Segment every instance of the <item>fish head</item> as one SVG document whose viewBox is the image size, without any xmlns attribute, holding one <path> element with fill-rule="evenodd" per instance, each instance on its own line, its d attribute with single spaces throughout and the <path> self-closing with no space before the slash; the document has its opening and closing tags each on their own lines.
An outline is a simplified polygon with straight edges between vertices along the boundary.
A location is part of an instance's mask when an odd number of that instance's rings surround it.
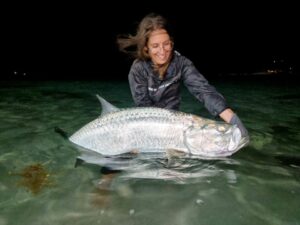
<svg viewBox="0 0 300 225">
<path fill-rule="evenodd" d="M 203 124 L 205 125 L 196 125 L 190 127 L 186 130 L 184 139 L 187 147 L 191 154 L 206 156 L 211 157 L 220 157 L 229 156 L 238 150 L 243 146 L 241 134 L 239 128 L 235 125 L 228 124 L 223 122 L 214 121 L 214 122 Z"/>
</svg>

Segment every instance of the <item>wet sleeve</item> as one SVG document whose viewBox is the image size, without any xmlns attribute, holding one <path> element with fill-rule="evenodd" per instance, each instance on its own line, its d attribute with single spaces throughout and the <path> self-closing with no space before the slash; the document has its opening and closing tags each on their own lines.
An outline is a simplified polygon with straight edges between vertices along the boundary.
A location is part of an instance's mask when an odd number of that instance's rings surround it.
<svg viewBox="0 0 300 225">
<path fill-rule="evenodd" d="M 145 72 L 141 65 L 138 63 L 134 62 L 132 66 L 131 67 L 128 77 L 129 83 L 130 88 L 133 99 L 136 106 L 151 106 L 152 102 L 150 98 L 149 99 L 148 88 L 148 81 L 146 75 L 145 77 Z"/>
<path fill-rule="evenodd" d="M 216 90 L 214 86 L 210 85 L 208 81 L 206 79 L 196 68 L 191 61 L 187 60 L 186 60 L 183 67 L 183 80 L 185 85 L 191 94 L 195 96 L 199 101 L 203 103 L 205 107 L 213 116 L 217 116 L 226 109 L 229 108 L 224 97 Z"/>
</svg>

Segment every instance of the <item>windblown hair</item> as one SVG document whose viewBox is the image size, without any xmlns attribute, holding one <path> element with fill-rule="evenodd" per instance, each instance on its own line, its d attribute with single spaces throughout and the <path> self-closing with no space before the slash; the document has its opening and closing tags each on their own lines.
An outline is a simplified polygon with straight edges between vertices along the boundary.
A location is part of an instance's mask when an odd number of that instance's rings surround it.
<svg viewBox="0 0 300 225">
<path fill-rule="evenodd" d="M 165 18 L 160 15 L 154 13 L 150 13 L 143 18 L 139 24 L 135 35 L 127 35 L 119 36 L 117 39 L 117 43 L 119 47 L 119 50 L 141 60 L 145 60 L 149 59 L 149 56 L 147 50 L 145 49 L 151 32 L 158 29 L 164 29 L 168 32 L 170 36 L 170 29 Z"/>
</svg>

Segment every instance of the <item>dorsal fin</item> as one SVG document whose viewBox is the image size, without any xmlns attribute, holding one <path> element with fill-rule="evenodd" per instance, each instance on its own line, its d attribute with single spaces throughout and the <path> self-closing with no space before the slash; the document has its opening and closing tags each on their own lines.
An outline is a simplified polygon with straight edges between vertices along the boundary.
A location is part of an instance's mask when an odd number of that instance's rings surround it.
<svg viewBox="0 0 300 225">
<path fill-rule="evenodd" d="M 120 109 L 112 105 L 112 104 L 108 102 L 97 94 L 96 95 L 96 96 L 99 100 L 101 104 L 102 108 L 101 116 L 102 116 L 108 113 L 120 111 Z"/>
</svg>

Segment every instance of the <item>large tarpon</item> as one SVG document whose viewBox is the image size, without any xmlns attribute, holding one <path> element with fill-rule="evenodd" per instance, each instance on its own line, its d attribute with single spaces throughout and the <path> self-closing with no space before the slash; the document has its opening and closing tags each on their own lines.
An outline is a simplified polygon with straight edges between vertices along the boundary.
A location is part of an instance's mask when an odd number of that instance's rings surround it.
<svg viewBox="0 0 300 225">
<path fill-rule="evenodd" d="M 248 139 L 242 138 L 240 130 L 235 125 L 231 125 L 224 122 L 211 120 L 194 115 L 177 111 L 153 107 L 137 107 L 121 109 L 114 106 L 98 95 L 97 96 L 102 106 L 102 112 L 99 117 L 84 126 L 72 135 L 69 140 L 81 148 L 94 151 L 103 155 L 109 156 L 132 152 L 165 152 L 169 150 L 174 150 L 203 158 L 214 158 L 230 156 L 248 143 Z"/>
</svg>

